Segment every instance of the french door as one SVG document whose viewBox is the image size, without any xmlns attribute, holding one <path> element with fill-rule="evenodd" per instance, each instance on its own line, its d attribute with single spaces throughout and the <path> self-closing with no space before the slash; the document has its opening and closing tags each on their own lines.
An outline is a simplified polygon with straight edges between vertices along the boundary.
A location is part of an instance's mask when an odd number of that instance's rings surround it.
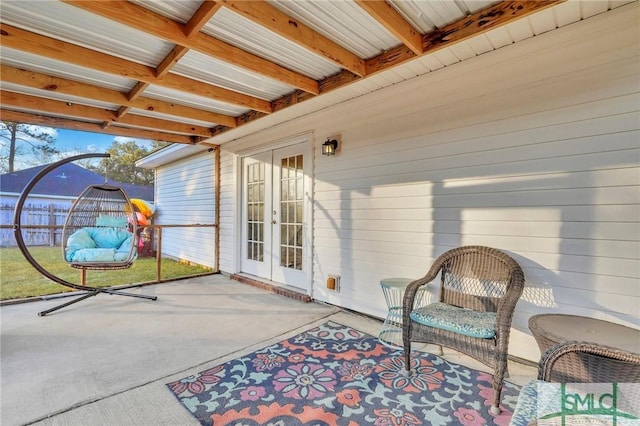
<svg viewBox="0 0 640 426">
<path fill-rule="evenodd" d="M 310 162 L 307 144 L 300 144 L 245 157 L 242 162 L 242 179 L 243 183 L 242 206 L 242 256 L 241 265 L 242 271 L 270 280 L 307 290 L 310 284 L 308 271 L 311 265 L 309 227 L 311 183 L 309 178 Z"/>
</svg>

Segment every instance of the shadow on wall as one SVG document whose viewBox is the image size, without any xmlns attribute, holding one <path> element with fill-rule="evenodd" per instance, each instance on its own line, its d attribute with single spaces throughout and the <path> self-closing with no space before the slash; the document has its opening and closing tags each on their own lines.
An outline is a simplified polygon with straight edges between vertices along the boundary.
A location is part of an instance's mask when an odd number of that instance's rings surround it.
<svg viewBox="0 0 640 426">
<path fill-rule="evenodd" d="M 600 48 L 598 55 L 583 55 L 589 49 L 584 38 L 507 62 L 491 63 L 492 56 L 483 56 L 493 67 L 478 69 L 461 65 L 457 78 L 446 79 L 447 71 L 437 71 L 406 85 L 400 84 L 362 99 L 349 101 L 322 125 L 335 127 L 325 131 L 343 135 L 340 156 L 316 158 L 314 235 L 318 266 L 340 268 L 343 280 L 342 298 L 348 303 L 359 304 L 372 311 L 385 312 L 385 302 L 378 281 L 391 276 L 423 277 L 435 258 L 447 250 L 464 245 L 485 245 L 511 253 L 524 269 L 527 287 L 517 310 L 519 328 L 528 334 L 523 319 L 533 314 L 548 311 L 572 313 L 640 326 L 638 300 L 640 190 L 638 192 L 639 134 L 637 107 L 637 42 L 620 38 L 614 30 L 604 34 L 620 49 Z M 515 79 L 504 81 L 510 69 Z"/>
<path fill-rule="evenodd" d="M 630 269 L 638 260 L 633 258 L 634 236 L 620 234 L 631 227 L 614 223 L 628 221 L 633 207 L 620 206 L 628 196 L 637 167 L 632 132 L 593 137 L 582 131 L 580 123 L 546 124 L 540 135 L 527 136 L 528 142 L 505 143 L 503 135 L 478 137 L 472 149 L 455 154 L 455 146 L 469 141 L 442 142 L 449 153 L 439 153 L 439 145 L 419 145 L 425 135 L 394 143 L 387 156 L 379 150 L 388 148 L 363 144 L 344 149 L 342 155 L 320 166 L 315 181 L 321 181 L 315 202 L 318 247 L 331 247 L 330 262 L 326 251 L 316 252 L 316 263 L 321 278 L 327 263 L 338 262 L 347 298 L 370 307 L 386 308 L 378 283 L 383 278 L 393 276 L 422 277 L 435 258 L 447 250 L 464 245 L 485 245 L 503 250 L 516 259 L 525 271 L 526 288 L 517 309 L 515 327 L 527 333 L 526 317 L 543 312 L 566 312 L 638 324 L 638 318 L 624 294 L 637 297 L 637 280 Z M 602 291 L 609 276 L 618 283 L 609 295 Z M 532 133 L 535 128 L 511 132 L 507 138 L 517 142 L 519 133 Z M 574 132 L 574 140 L 559 139 L 553 134 Z M 613 179 L 620 188 L 604 188 L 602 182 Z M 542 152 L 564 153 L 556 157 L 543 156 Z M 614 267 L 624 262 L 624 271 Z M 618 237 L 626 241 L 610 241 Z"/>
<path fill-rule="evenodd" d="M 598 275 L 591 265 L 584 263 L 591 258 L 584 253 L 594 253 L 599 250 L 593 245 L 595 236 L 590 224 L 580 226 L 588 206 L 597 204 L 588 192 L 581 189 L 575 191 L 571 189 L 574 185 L 580 188 L 582 179 L 589 181 L 598 171 L 574 173 L 566 172 L 548 173 L 552 170 L 537 170 L 543 175 L 530 177 L 520 176 L 488 176 L 467 186 L 450 179 L 447 184 L 439 184 L 439 197 L 434 198 L 434 207 L 441 203 L 447 207 L 447 220 L 435 221 L 435 245 L 449 246 L 476 244 L 488 245 L 504 251 L 516 260 L 524 270 L 526 285 L 515 312 L 512 325 L 514 329 L 529 334 L 528 320 L 532 315 L 542 313 L 563 313 L 588 316 L 604 316 L 615 311 L 616 306 L 604 306 L 596 300 Z M 458 197 L 460 201 L 474 207 L 452 207 L 447 198 Z M 562 199 L 560 192 L 565 189 L 580 193 Z"/>
</svg>

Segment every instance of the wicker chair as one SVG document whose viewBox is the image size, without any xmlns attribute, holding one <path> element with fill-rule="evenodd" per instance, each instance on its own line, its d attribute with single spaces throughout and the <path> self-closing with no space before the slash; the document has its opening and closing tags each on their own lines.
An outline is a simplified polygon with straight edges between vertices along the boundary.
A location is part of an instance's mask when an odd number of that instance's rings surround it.
<svg viewBox="0 0 640 426">
<path fill-rule="evenodd" d="M 518 263 L 508 255 L 496 249 L 482 246 L 464 246 L 446 252 L 439 257 L 425 276 L 409 284 L 405 293 L 403 304 L 403 335 L 405 366 L 409 375 L 410 364 L 411 342 L 431 343 L 452 348 L 464 353 L 494 369 L 494 378 L 493 382 L 494 396 L 491 412 L 495 414 L 500 412 L 499 404 L 503 382 L 507 369 L 508 341 L 514 308 L 524 288 L 524 275 Z M 422 307 L 414 306 L 418 289 L 436 279 L 441 274 L 439 302 Z M 487 324 L 486 330 L 473 329 L 475 324 Z"/>
<path fill-rule="evenodd" d="M 538 371 L 538 379 L 548 382 L 573 383 L 606 383 L 617 382 L 640 383 L 640 354 L 632 353 L 619 349 L 588 342 L 567 341 L 559 343 L 551 347 L 542 354 Z"/>
<path fill-rule="evenodd" d="M 107 184 L 88 186 L 76 200 L 68 213 L 63 230 L 63 251 L 65 260 L 73 267 L 84 271 L 88 269 L 99 270 L 126 269 L 132 266 L 137 257 L 137 219 L 134 207 L 123 188 Z"/>
</svg>

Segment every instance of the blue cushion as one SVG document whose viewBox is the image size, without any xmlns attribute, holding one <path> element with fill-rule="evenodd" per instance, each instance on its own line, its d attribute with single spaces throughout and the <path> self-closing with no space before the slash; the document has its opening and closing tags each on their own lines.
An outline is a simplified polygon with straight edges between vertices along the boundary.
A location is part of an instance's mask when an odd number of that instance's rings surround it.
<svg viewBox="0 0 640 426">
<path fill-rule="evenodd" d="M 69 236 L 67 240 L 65 251 L 65 257 L 68 262 L 74 261 L 74 257 L 75 253 L 79 250 L 86 249 L 93 249 L 97 246 L 94 241 L 91 237 L 88 230 L 83 228 L 78 230 Z"/>
<path fill-rule="evenodd" d="M 116 251 L 115 255 L 113 260 L 117 262 L 121 262 L 129 260 L 129 258 L 132 249 L 132 245 L 134 241 L 133 234 L 129 232 L 129 236 Z M 137 259 L 137 251 L 134 251 L 133 256 L 134 254 L 133 260 Z"/>
<path fill-rule="evenodd" d="M 66 247 L 70 251 L 74 251 L 79 249 L 90 248 L 96 248 L 96 243 L 92 238 L 88 230 L 83 228 L 78 230 L 69 236 Z"/>
<path fill-rule="evenodd" d="M 98 248 L 111 248 L 118 249 L 126 239 L 131 235 L 131 233 L 122 228 L 86 228 L 89 232 L 89 233 L 95 242 Z"/>
<path fill-rule="evenodd" d="M 483 338 L 492 338 L 495 336 L 496 318 L 497 314 L 493 312 L 481 312 L 465 309 L 442 303 L 435 303 L 416 309 L 410 313 L 411 319 L 421 324 L 454 332 L 472 337 Z"/>
<path fill-rule="evenodd" d="M 116 254 L 114 249 L 106 248 L 94 248 L 90 249 L 82 249 L 75 251 L 72 255 L 67 257 L 69 261 L 82 263 L 83 262 L 110 262 L 114 261 L 115 254 Z"/>
<path fill-rule="evenodd" d="M 117 252 L 114 254 L 113 261 L 118 262 L 122 262 L 129 261 L 129 254 L 127 251 L 126 253 L 122 252 Z M 132 259 L 130 260 L 134 260 L 137 258 L 137 254 L 134 255 L 136 256 Z"/>
<path fill-rule="evenodd" d="M 125 228 L 127 225 L 127 217 L 115 217 L 108 215 L 100 214 L 96 221 L 96 227 L 110 227 Z"/>
<path fill-rule="evenodd" d="M 134 239 L 132 233 L 122 228 L 101 228 L 83 228 L 78 230 L 68 237 L 65 253 L 66 260 L 70 262 L 119 262 L 128 261 Z"/>
<path fill-rule="evenodd" d="M 128 255 L 130 252 L 132 248 L 133 240 L 133 234 L 129 233 L 129 235 L 116 250 L 117 253 L 123 253 Z"/>
</svg>

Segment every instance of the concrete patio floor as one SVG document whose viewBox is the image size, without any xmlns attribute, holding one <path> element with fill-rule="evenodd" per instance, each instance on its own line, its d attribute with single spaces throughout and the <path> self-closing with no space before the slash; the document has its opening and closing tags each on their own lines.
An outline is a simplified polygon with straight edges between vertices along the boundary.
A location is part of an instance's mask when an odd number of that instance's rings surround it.
<svg viewBox="0 0 640 426">
<path fill-rule="evenodd" d="M 222 275 L 212 275 L 135 289 L 131 292 L 158 296 L 157 302 L 118 296 L 99 295 L 43 317 L 37 317 L 38 312 L 61 303 L 66 299 L 1 306 L 0 423 L 4 426 L 32 424 L 41 425 L 198 425 L 197 421 L 181 406 L 164 384 L 195 373 L 282 340 L 330 320 L 376 335 L 381 325 L 380 320 L 344 311 L 336 307 L 317 303 L 304 303 L 233 281 Z M 511 382 L 522 384 L 536 375 L 535 368 L 515 363 L 510 363 Z M 445 350 L 444 358 L 486 372 L 486 367 L 456 352 Z"/>
</svg>

